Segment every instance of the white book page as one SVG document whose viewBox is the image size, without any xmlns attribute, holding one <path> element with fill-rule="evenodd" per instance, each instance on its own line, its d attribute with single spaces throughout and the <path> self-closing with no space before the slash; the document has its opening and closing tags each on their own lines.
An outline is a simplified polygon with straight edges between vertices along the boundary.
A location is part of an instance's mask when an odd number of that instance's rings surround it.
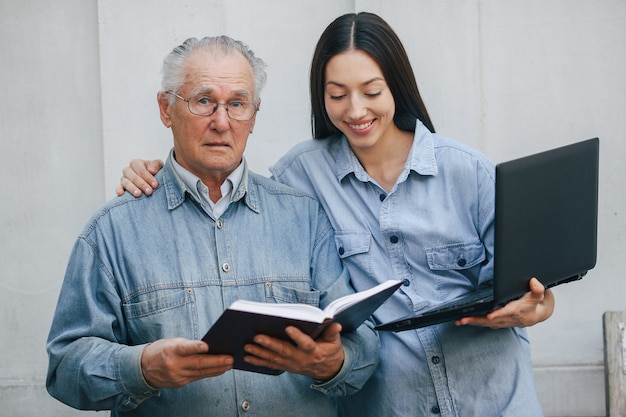
<svg viewBox="0 0 626 417">
<path fill-rule="evenodd" d="M 244 300 L 237 300 L 228 309 L 287 318 L 308 321 L 312 321 L 322 323 L 326 317 L 325 313 L 317 307 L 308 304 L 288 303 L 267 303 Z"/>
<path fill-rule="evenodd" d="M 367 290 L 348 295 L 335 300 L 328 305 L 325 309 L 329 316 L 333 316 L 351 306 L 377 293 L 381 292 L 390 287 L 398 283 L 401 280 L 388 280 L 380 284 Z"/>
<path fill-rule="evenodd" d="M 294 319 L 322 323 L 325 319 L 334 317 L 338 313 L 355 304 L 400 282 L 400 280 L 389 280 L 369 289 L 348 295 L 337 299 L 330 303 L 323 311 L 317 307 L 308 304 L 288 303 L 267 303 L 245 300 L 239 300 L 234 302 L 228 309 Z"/>
</svg>

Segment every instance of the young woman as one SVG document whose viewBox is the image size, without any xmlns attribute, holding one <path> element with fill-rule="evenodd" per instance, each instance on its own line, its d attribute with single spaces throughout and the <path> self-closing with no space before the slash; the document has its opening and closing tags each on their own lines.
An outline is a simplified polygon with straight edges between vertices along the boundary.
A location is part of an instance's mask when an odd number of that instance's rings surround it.
<svg viewBox="0 0 626 417">
<path fill-rule="evenodd" d="M 336 232 L 337 249 L 348 268 L 355 288 L 362 291 L 390 278 L 403 278 L 406 284 L 373 315 L 377 322 L 388 322 L 490 284 L 493 272 L 494 208 L 495 186 L 494 166 L 481 152 L 435 133 L 417 87 L 409 60 L 399 39 L 385 21 L 372 13 L 341 15 L 326 28 L 316 46 L 310 75 L 313 133 L 315 139 L 296 145 L 270 169 L 275 179 L 315 195 L 327 211 Z M 535 392 L 528 339 L 524 327 L 545 320 L 553 313 L 553 294 L 533 278 L 529 294 L 484 317 L 468 317 L 461 320 L 403 332 L 381 332 L 381 363 L 362 391 L 345 399 L 343 413 L 352 416 L 542 416 L 542 412 Z M 159 161 L 134 161 L 124 171 L 122 186 L 136 195 L 157 185 L 150 173 L 159 169 Z"/>
</svg>

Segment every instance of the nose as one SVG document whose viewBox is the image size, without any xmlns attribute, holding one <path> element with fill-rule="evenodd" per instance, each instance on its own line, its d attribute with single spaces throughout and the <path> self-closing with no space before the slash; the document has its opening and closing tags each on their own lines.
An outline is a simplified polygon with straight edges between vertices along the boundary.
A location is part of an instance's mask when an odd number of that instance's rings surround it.
<svg viewBox="0 0 626 417">
<path fill-rule="evenodd" d="M 216 130 L 221 132 L 226 131 L 230 128 L 230 119 L 227 112 L 227 106 L 222 104 L 223 103 L 218 103 L 217 107 L 214 113 L 210 116 L 211 120 L 210 126 Z"/>
<path fill-rule="evenodd" d="M 348 109 L 347 113 L 349 118 L 356 120 L 364 117 L 367 113 L 367 109 L 362 98 L 358 95 L 351 95 L 349 99 Z"/>
</svg>

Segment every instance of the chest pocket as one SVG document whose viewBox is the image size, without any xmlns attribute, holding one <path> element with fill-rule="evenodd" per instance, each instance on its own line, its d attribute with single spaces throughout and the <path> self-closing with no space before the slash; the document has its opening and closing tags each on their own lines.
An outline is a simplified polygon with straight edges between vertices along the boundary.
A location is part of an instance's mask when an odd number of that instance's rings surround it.
<svg viewBox="0 0 626 417">
<path fill-rule="evenodd" d="M 122 304 L 122 308 L 126 319 L 128 344 L 138 344 L 151 342 L 159 338 L 181 337 L 193 339 L 198 337 L 197 318 L 194 290 L 190 288 L 165 288 L 145 292 Z"/>
<path fill-rule="evenodd" d="M 299 303 L 312 305 L 318 307 L 320 300 L 320 291 L 311 289 L 310 288 L 310 282 L 289 283 L 291 285 L 286 285 L 287 283 L 281 283 L 274 282 L 265 284 L 265 293 L 267 302 L 282 303 Z"/>
<path fill-rule="evenodd" d="M 468 269 L 480 264 L 486 259 L 486 253 L 484 245 L 479 241 L 474 241 L 465 243 L 458 243 L 427 248 L 426 253 L 428 263 L 431 270 L 459 270 Z"/>
</svg>

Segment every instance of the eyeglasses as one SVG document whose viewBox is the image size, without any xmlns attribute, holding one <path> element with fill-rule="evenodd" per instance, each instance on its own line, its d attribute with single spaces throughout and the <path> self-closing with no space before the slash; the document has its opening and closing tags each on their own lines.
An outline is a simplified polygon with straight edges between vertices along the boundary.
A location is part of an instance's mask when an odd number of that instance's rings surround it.
<svg viewBox="0 0 626 417">
<path fill-rule="evenodd" d="M 258 110 L 257 106 L 253 103 L 239 100 L 234 100 L 227 103 L 221 103 L 208 96 L 203 94 L 199 94 L 188 99 L 187 100 L 172 91 L 166 91 L 169 93 L 180 99 L 188 104 L 188 109 L 192 114 L 200 116 L 212 116 L 217 110 L 218 106 L 224 106 L 230 119 L 238 121 L 250 121 Z"/>
</svg>

